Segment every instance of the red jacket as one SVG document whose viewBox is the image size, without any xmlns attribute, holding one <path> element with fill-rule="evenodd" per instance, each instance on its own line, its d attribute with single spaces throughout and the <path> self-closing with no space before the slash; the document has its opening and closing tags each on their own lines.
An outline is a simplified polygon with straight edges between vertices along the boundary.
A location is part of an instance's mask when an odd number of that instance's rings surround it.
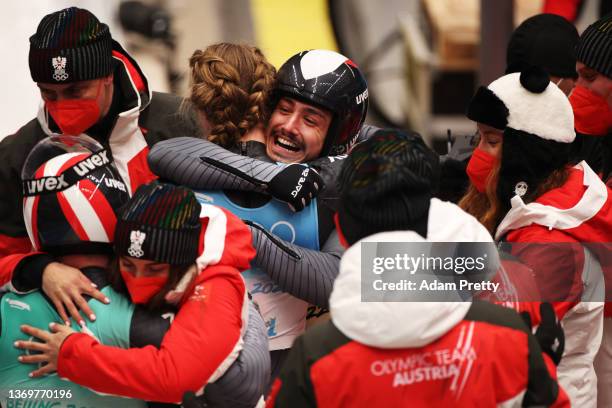
<svg viewBox="0 0 612 408">
<path fill-rule="evenodd" d="M 399 349 L 386 349 L 371 347 L 350 339 L 337 329 L 332 322 L 314 328 L 296 341 L 280 376 L 275 382 L 266 407 L 383 407 L 406 406 L 417 407 L 450 406 L 454 407 L 495 406 L 520 407 L 525 401 L 537 405 L 569 406 L 567 397 L 548 370 L 555 371 L 549 362 L 545 362 L 538 345 L 517 314 L 509 309 L 483 302 L 474 304 L 465 317 L 441 337 L 425 346 Z"/>
<path fill-rule="evenodd" d="M 122 349 L 102 345 L 86 334 L 74 334 L 68 337 L 61 346 L 58 364 L 58 375 L 99 392 L 147 400 L 175 403 L 180 402 L 186 391 L 198 392 L 209 382 L 219 377 L 236 358 L 240 350 L 242 332 L 246 327 L 246 321 L 248 304 L 245 285 L 239 271 L 247 269 L 255 253 L 251 243 L 250 229 L 230 212 L 211 205 L 203 205 L 201 217 L 205 227 L 203 237 L 203 251 L 197 262 L 199 266 L 207 265 L 198 277 L 196 283 L 176 315 L 159 349 L 152 346 L 142 348 Z"/>
</svg>

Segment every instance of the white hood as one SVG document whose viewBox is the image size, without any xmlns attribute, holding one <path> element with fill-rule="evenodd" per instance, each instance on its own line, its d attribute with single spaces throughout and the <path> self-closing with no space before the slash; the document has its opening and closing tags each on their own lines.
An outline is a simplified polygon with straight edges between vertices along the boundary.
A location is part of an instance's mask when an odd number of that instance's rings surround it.
<svg viewBox="0 0 612 408">
<path fill-rule="evenodd" d="M 421 347 L 441 337 L 464 318 L 471 304 L 466 302 L 361 302 L 361 242 L 494 242 L 488 232 L 476 219 L 453 204 L 435 199 L 431 199 L 428 222 L 428 236 L 426 241 L 414 231 L 400 231 L 379 233 L 366 238 L 356 243 L 345 252 L 341 260 L 339 275 L 335 281 L 330 300 L 331 319 L 339 330 L 351 339 L 370 346 L 382 348 L 398 348 Z"/>
</svg>

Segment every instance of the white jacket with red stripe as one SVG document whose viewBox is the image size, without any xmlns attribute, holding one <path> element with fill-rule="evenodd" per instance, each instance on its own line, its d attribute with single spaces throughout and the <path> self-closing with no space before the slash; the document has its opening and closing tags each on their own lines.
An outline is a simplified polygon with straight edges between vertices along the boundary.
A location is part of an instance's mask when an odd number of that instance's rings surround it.
<svg viewBox="0 0 612 408">
<path fill-rule="evenodd" d="M 525 204 L 518 195 L 512 199 L 512 207 L 500 224 L 496 232 L 496 239 L 504 238 L 513 245 L 512 253 L 533 269 L 539 289 L 544 296 L 550 296 L 559 301 L 553 303 L 556 312 L 564 327 L 566 339 L 565 351 L 559 367 L 559 380 L 571 398 L 573 406 L 594 407 L 597 402 L 597 383 L 607 383 L 606 390 L 612 390 L 612 375 L 596 377 L 593 363 L 602 341 L 604 306 L 603 301 L 612 295 L 612 253 L 610 244 L 612 240 L 612 193 L 584 161 L 570 169 L 569 177 L 563 186 L 548 191 L 531 203 Z M 603 366 L 612 374 L 612 358 L 608 357 Z M 610 304 L 606 304 L 606 313 L 611 311 Z M 608 344 L 608 356 L 612 350 L 612 344 Z M 612 339 L 608 338 L 603 343 L 611 343 Z M 612 404 L 612 394 L 607 398 Z"/>
</svg>

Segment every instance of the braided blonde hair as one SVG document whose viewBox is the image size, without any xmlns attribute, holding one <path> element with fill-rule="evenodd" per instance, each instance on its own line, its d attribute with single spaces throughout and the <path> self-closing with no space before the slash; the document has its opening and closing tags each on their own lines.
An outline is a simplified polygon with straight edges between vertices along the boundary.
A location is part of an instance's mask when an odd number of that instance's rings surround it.
<svg viewBox="0 0 612 408">
<path fill-rule="evenodd" d="M 203 50 L 196 50 L 190 59 L 191 75 L 191 83 L 190 100 L 197 110 L 204 114 L 211 127 L 208 139 L 224 147 L 230 147 L 237 144 L 241 137 L 259 124 L 267 122 L 270 114 L 268 98 L 275 79 L 276 71 L 258 48 L 245 44 L 219 43 L 210 46 Z"/>
</svg>

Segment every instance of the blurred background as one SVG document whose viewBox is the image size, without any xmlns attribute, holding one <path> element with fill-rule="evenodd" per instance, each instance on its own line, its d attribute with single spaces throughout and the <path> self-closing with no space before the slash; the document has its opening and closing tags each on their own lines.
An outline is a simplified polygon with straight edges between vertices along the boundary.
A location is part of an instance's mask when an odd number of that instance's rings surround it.
<svg viewBox="0 0 612 408">
<path fill-rule="evenodd" d="M 0 112 L 0 138 L 12 133 L 34 117 L 40 103 L 38 91 L 30 76 L 27 61 L 29 39 L 43 15 L 73 5 L 88 9 L 109 26 L 112 34 L 137 60 L 147 75 L 153 90 L 186 94 L 188 59 L 194 50 L 219 41 L 244 42 L 258 45 L 277 68 L 295 52 L 306 49 L 323 48 L 339 51 L 357 63 L 365 73 L 369 85 L 370 105 L 368 122 L 376 125 L 409 128 L 421 133 L 430 144 L 445 154 L 447 129 L 456 135 L 473 133 L 475 126 L 464 117 L 463 112 L 477 85 L 488 83 L 504 73 L 506 44 L 513 28 L 525 19 L 544 10 L 545 0 L 196 0 L 93 1 L 36 0 L 4 3 L 0 20 L 4 33 L 0 41 L 0 49 L 5 61 L 0 67 L 4 83 L 3 103 Z M 547 0 L 548 5 L 572 4 L 575 11 L 569 16 L 580 32 L 596 19 L 604 7 L 609 7 L 611 0 Z"/>
</svg>

